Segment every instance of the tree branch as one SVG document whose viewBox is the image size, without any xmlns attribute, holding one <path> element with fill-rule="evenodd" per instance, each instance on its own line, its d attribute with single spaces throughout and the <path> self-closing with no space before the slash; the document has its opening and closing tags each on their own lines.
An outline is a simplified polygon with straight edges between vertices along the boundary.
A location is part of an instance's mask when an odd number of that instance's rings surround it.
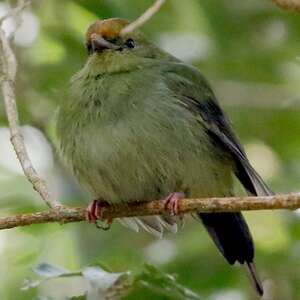
<svg viewBox="0 0 300 300">
<path fill-rule="evenodd" d="M 1 71 L 1 87 L 3 95 L 6 113 L 8 120 L 11 138 L 11 142 L 16 153 L 18 160 L 19 160 L 25 175 L 31 183 L 33 187 L 40 195 L 47 205 L 52 208 L 60 206 L 60 203 L 51 197 L 45 182 L 38 174 L 32 164 L 25 146 L 23 137 L 20 130 L 18 113 L 16 104 L 15 85 L 17 66 L 17 61 L 12 49 L 8 38 L 1 27 L 3 21 L 9 17 L 15 17 L 28 5 L 28 1 L 20 1 L 19 5 L 15 8 L 9 11 L 0 21 L 0 49 Z"/>
<path fill-rule="evenodd" d="M 276 196 L 244 197 L 204 198 L 194 199 L 183 199 L 179 201 L 179 214 L 202 212 L 208 213 L 223 212 L 232 212 L 258 210 L 283 209 L 287 209 L 292 210 L 300 208 L 300 193 L 293 193 L 295 194 L 275 195 Z M 53 209 L 46 211 L 0 218 L 0 229 L 6 229 L 34 224 L 47 223 L 52 222 L 67 223 L 84 221 L 86 209 L 80 208 L 60 207 L 59 209 Z M 156 200 L 148 202 L 134 202 L 127 204 L 122 203 L 106 207 L 103 211 L 103 219 L 111 219 L 127 217 L 133 217 L 151 215 L 158 215 L 169 214 L 166 209 L 164 200 Z"/>
<path fill-rule="evenodd" d="M 156 0 L 145 12 L 134 21 L 132 22 L 121 31 L 120 35 L 123 36 L 135 30 L 143 25 L 148 21 L 159 11 L 161 7 L 165 2 L 167 0 Z M 300 11 L 300 0 L 272 0 L 276 5 L 283 9 L 292 9 L 298 11 Z"/>
<path fill-rule="evenodd" d="M 159 11 L 161 7 L 165 2 L 165 0 L 156 0 L 153 5 L 146 10 L 143 14 L 134 21 L 127 26 L 121 31 L 120 35 L 123 36 L 135 30 L 140 27 L 145 23 L 151 19 L 154 15 L 155 14 Z"/>
<path fill-rule="evenodd" d="M 26 0 L 19 0 L 18 3 L 18 5 L 14 8 L 9 10 L 7 14 L 0 18 L 0 24 L 1 24 L 7 19 L 11 17 L 15 17 L 19 15 L 24 9 L 26 7 L 29 5 L 30 5 L 30 0 L 24 1 Z"/>
</svg>

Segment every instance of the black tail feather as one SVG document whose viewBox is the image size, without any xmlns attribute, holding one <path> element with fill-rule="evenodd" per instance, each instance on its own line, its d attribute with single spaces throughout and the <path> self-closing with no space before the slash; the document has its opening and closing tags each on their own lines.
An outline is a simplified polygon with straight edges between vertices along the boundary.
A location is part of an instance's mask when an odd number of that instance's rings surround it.
<svg viewBox="0 0 300 300">
<path fill-rule="evenodd" d="M 246 263 L 246 267 L 247 269 L 249 274 L 250 280 L 252 283 L 259 296 L 263 296 L 264 292 L 262 283 L 260 279 L 256 270 L 256 268 L 254 262 L 248 262 Z"/>
<path fill-rule="evenodd" d="M 263 288 L 256 272 L 255 267 L 253 262 L 254 258 L 254 244 L 248 227 L 241 213 L 199 213 L 198 215 L 218 248 L 227 261 L 231 264 L 238 262 L 247 266 L 251 279 L 258 294 L 261 296 L 263 295 Z"/>
</svg>

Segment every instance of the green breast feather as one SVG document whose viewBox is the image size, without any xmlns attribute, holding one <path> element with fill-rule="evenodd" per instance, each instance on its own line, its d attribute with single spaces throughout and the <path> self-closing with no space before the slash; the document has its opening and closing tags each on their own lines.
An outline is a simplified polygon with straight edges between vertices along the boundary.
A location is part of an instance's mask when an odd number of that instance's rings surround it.
<svg viewBox="0 0 300 300">
<path fill-rule="evenodd" d="M 90 191 L 93 197 L 102 198 L 109 202 L 137 200 L 151 200 L 161 198 L 173 191 L 184 191 L 187 195 L 194 196 L 227 195 L 231 193 L 231 164 L 229 158 L 221 154 L 210 142 L 201 116 L 190 109 L 188 103 L 183 102 L 176 89 L 185 88 L 188 84 L 192 85 L 191 79 L 176 74 L 177 67 L 183 67 L 179 64 L 169 63 L 162 69 L 162 66 L 116 74 L 97 76 L 82 72 L 75 76 L 72 83 L 72 91 L 69 99 L 65 102 L 60 114 L 58 125 L 58 132 L 61 142 L 61 149 L 78 180 Z M 199 82 L 198 94 L 210 92 L 204 82 Z"/>
</svg>

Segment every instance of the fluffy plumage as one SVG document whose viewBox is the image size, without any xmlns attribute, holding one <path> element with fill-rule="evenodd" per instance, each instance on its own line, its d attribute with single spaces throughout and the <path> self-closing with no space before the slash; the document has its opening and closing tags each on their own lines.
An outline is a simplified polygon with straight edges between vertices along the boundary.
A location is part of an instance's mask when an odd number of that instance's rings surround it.
<svg viewBox="0 0 300 300">
<path fill-rule="evenodd" d="M 94 199 L 103 199 L 111 203 L 135 201 L 147 201 L 163 198 L 172 192 L 184 192 L 187 197 L 233 196 L 233 177 L 236 176 L 244 186 L 247 192 L 254 195 L 265 195 L 270 193 L 267 187 L 251 166 L 242 147 L 239 143 L 207 82 L 197 69 L 182 62 L 153 45 L 138 31 L 123 37 L 119 37 L 119 31 L 128 23 L 120 18 L 95 22 L 87 31 L 87 45 L 90 55 L 84 67 L 72 78 L 69 98 L 62 100 L 57 129 L 62 153 L 79 181 L 91 194 Z M 247 224 L 240 213 L 225 213 L 221 214 L 198 214 L 220 251 L 230 264 L 237 262 L 247 265 L 259 294 L 263 292 L 253 264 L 254 256 L 254 246 Z M 123 224 L 136 230 L 141 227 L 158 236 L 166 229 L 176 232 L 176 218 L 145 217 L 120 220 Z"/>
</svg>

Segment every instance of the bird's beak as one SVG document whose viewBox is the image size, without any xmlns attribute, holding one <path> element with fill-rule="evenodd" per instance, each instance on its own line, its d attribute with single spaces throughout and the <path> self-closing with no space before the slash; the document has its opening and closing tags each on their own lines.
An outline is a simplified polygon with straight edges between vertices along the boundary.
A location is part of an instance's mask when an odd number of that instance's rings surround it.
<svg viewBox="0 0 300 300">
<path fill-rule="evenodd" d="M 91 41 L 92 51 L 94 52 L 98 52 L 102 51 L 106 49 L 115 49 L 119 48 L 118 46 L 106 40 L 101 36 L 97 34 L 93 34 L 91 37 Z"/>
</svg>

